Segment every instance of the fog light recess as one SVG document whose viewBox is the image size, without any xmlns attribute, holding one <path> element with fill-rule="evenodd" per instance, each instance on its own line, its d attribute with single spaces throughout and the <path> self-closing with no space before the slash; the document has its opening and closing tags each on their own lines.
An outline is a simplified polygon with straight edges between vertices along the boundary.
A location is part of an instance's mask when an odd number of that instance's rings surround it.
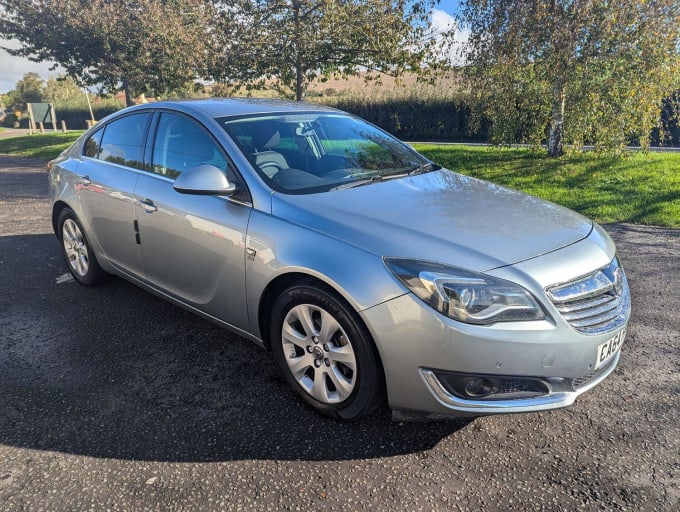
<svg viewBox="0 0 680 512">
<path fill-rule="evenodd" d="M 465 394 L 472 398 L 478 398 L 483 397 L 490 394 L 493 390 L 493 386 L 492 382 L 487 379 L 483 378 L 471 378 L 467 383 L 464 388 Z"/>
<path fill-rule="evenodd" d="M 437 378 L 445 389 L 450 393 L 460 398 L 470 400 L 507 400 L 531 398 L 546 395 L 551 392 L 551 386 L 543 379 L 532 377 L 522 377 L 491 375 L 475 375 L 438 371 L 434 371 Z"/>
</svg>

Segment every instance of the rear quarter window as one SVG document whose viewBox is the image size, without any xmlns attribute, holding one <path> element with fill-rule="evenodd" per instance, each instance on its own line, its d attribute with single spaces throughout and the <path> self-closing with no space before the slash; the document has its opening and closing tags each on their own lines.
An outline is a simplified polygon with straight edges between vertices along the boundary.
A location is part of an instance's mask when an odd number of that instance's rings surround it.
<svg viewBox="0 0 680 512">
<path fill-rule="evenodd" d="M 98 158 L 101 146 L 101 139 L 103 134 L 103 130 L 99 130 L 90 136 L 84 144 L 83 153 L 86 156 L 94 158 Z"/>
</svg>

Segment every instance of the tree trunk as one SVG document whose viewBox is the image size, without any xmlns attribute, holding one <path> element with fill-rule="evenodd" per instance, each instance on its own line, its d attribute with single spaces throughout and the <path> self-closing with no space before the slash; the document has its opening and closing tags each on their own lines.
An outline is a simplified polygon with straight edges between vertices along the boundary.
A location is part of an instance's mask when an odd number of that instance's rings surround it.
<svg viewBox="0 0 680 512">
<path fill-rule="evenodd" d="M 301 64 L 298 62 L 296 65 L 296 101 L 304 101 L 305 94 L 304 79 L 304 72 Z"/>
<path fill-rule="evenodd" d="M 131 96 L 128 79 L 124 79 L 123 82 L 123 87 L 125 94 L 126 105 L 129 107 L 130 106 L 134 105 L 134 103 Z"/>
<path fill-rule="evenodd" d="M 548 147 L 548 155 L 551 157 L 558 157 L 564 154 L 563 145 L 564 122 L 565 102 L 565 90 L 564 86 L 560 81 L 556 81 L 553 87 L 553 101 L 552 114 Z"/>
<path fill-rule="evenodd" d="M 294 25 L 294 42 L 296 54 L 295 70 L 296 76 L 295 90 L 296 96 L 296 101 L 303 101 L 305 96 L 304 77 L 304 72 L 301 60 L 299 46 L 302 35 L 302 29 L 300 17 L 301 3 L 297 0 L 292 1 Z"/>
</svg>

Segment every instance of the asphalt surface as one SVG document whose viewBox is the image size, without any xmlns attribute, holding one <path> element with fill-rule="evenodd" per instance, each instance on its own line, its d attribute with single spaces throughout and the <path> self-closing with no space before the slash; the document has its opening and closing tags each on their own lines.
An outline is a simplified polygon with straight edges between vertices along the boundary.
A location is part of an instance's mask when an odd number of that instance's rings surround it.
<svg viewBox="0 0 680 512">
<path fill-rule="evenodd" d="M 83 288 L 69 278 L 50 225 L 44 162 L 0 156 L 0 511 L 155 510 L 679 510 L 680 485 L 680 231 L 627 225 L 606 226 L 616 240 L 632 288 L 634 308 L 619 367 L 607 381 L 583 396 L 571 408 L 543 413 L 435 423 L 392 423 L 386 410 L 356 424 L 340 424 L 311 413 L 286 389 L 269 354 L 250 343 L 116 278 L 97 288 Z"/>
<path fill-rule="evenodd" d="M 0 130 L 0 139 L 27 135 L 31 132 L 27 129 L 3 128 L 5 129 Z"/>
</svg>

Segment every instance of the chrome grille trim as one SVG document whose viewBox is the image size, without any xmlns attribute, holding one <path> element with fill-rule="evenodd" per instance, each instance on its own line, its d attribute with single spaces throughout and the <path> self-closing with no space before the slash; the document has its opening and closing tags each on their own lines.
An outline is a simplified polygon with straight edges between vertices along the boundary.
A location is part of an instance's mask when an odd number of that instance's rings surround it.
<svg viewBox="0 0 680 512">
<path fill-rule="evenodd" d="M 630 298 L 628 286 L 625 275 L 619 264 L 618 259 L 614 258 L 610 264 L 592 273 L 569 282 L 551 286 L 545 289 L 547 295 L 561 315 L 575 330 L 587 334 L 598 334 L 614 330 L 624 324 L 628 319 L 630 312 Z"/>
<path fill-rule="evenodd" d="M 566 314 L 567 313 L 577 312 L 595 307 L 610 302 L 615 298 L 610 295 L 604 295 L 602 296 L 593 298 L 582 301 L 577 303 L 569 304 L 564 304 L 560 306 L 561 311 Z"/>
<path fill-rule="evenodd" d="M 590 297 L 599 296 L 613 289 L 613 283 L 600 270 L 590 275 L 580 278 L 574 281 L 557 286 L 550 287 L 546 290 L 553 303 L 563 303 L 586 299 Z"/>
<path fill-rule="evenodd" d="M 615 297 L 607 296 L 604 303 L 599 305 L 590 303 L 580 304 L 578 309 L 569 311 L 564 308 L 559 308 L 565 320 L 570 322 L 577 321 L 602 315 L 617 309 L 617 302 Z"/>
<path fill-rule="evenodd" d="M 589 328 L 593 328 L 604 325 L 605 326 L 611 322 L 615 321 L 618 314 L 618 309 L 609 312 L 608 314 L 599 315 L 582 320 L 570 321 L 569 323 L 574 327 L 580 330 L 584 330 Z"/>
</svg>

